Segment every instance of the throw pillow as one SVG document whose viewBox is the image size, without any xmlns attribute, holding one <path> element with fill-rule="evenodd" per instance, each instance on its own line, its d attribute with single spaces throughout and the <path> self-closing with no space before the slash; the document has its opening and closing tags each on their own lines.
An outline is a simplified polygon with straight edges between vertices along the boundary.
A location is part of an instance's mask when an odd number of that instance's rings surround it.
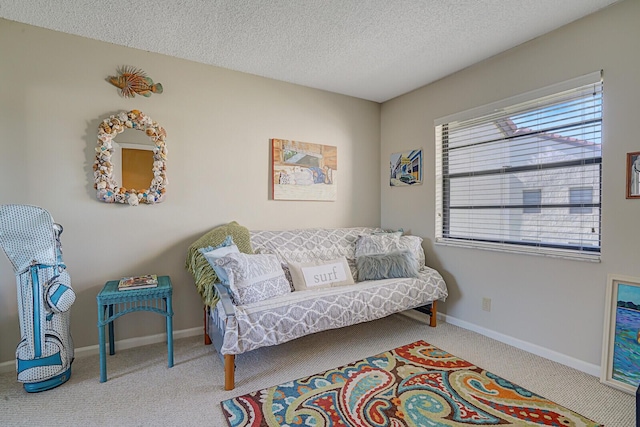
<svg viewBox="0 0 640 427">
<path fill-rule="evenodd" d="M 290 286 L 291 292 L 295 291 L 295 289 L 292 278 L 290 269 L 288 265 L 284 263 L 281 263 L 281 266 L 285 275 L 285 277 L 287 280 Z"/>
<path fill-rule="evenodd" d="M 295 290 L 298 291 L 310 289 L 318 289 L 353 284 L 355 283 L 345 256 L 334 260 L 320 260 L 304 263 L 299 263 L 289 262 L 288 264 Z"/>
<path fill-rule="evenodd" d="M 279 261 L 275 255 L 267 254 L 255 254 L 231 253 L 215 261 L 218 267 L 224 270 L 234 303 L 238 305 L 249 304 L 279 296 L 291 292 L 290 288 Z"/>
<path fill-rule="evenodd" d="M 401 228 L 397 230 L 390 230 L 376 231 L 371 234 L 376 235 L 380 235 L 391 234 L 399 236 L 402 236 L 404 232 L 405 231 Z"/>
<path fill-rule="evenodd" d="M 239 249 L 233 242 L 232 236 L 228 236 L 220 245 L 214 247 L 210 246 L 198 249 L 198 250 L 206 259 L 212 267 L 221 283 L 228 285 L 228 277 L 225 270 L 218 266 L 215 261 L 231 253 L 239 253 Z"/>
<path fill-rule="evenodd" d="M 384 254 L 400 248 L 400 236 L 392 233 L 387 233 L 383 234 L 362 235 L 357 238 L 355 252 L 356 259 L 361 256 L 365 255 Z"/>
<path fill-rule="evenodd" d="M 409 249 L 383 254 L 363 255 L 357 258 L 356 262 L 358 273 L 358 281 L 387 279 L 391 278 L 418 277 L 418 262 Z"/>
<path fill-rule="evenodd" d="M 235 244 L 231 235 L 227 235 L 221 243 L 215 246 L 211 246 L 211 245 L 204 247 L 198 249 L 199 252 L 202 253 L 210 251 L 224 247 L 227 247 Z"/>
<path fill-rule="evenodd" d="M 418 261 L 418 269 L 426 265 L 424 249 L 422 247 L 423 238 L 416 236 L 409 235 L 411 236 L 400 236 L 399 241 L 400 248 L 406 249 L 410 250 L 413 255 Z"/>
<path fill-rule="evenodd" d="M 206 259 L 197 249 L 211 245 L 218 245 L 224 241 L 227 236 L 231 235 L 240 252 L 249 254 L 253 252 L 250 241 L 250 232 L 246 227 L 239 225 L 235 220 L 230 223 L 216 227 L 204 234 L 189 246 L 185 263 L 185 268 L 193 275 L 196 287 L 204 303 L 209 306 L 214 307 L 219 298 L 212 284 L 218 281 L 217 275 Z"/>
<path fill-rule="evenodd" d="M 295 291 L 291 274 L 290 270 L 286 261 L 276 252 L 271 249 L 263 247 L 258 247 L 255 251 L 256 254 L 272 254 L 277 256 L 281 263 L 282 268 L 286 278 L 289 283 L 291 291 Z"/>
<path fill-rule="evenodd" d="M 390 233 L 385 234 L 373 235 L 361 235 L 356 242 L 356 247 L 355 251 L 356 259 L 361 256 L 365 255 L 384 254 L 405 249 L 409 249 L 418 262 L 418 269 L 425 265 L 425 258 L 424 251 L 422 247 L 422 243 L 423 239 L 417 236 L 400 236 Z"/>
</svg>

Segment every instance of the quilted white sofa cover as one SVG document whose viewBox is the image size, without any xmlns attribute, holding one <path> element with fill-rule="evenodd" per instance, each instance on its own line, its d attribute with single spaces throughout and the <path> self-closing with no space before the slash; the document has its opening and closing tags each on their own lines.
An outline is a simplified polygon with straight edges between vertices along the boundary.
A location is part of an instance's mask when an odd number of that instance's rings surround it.
<svg viewBox="0 0 640 427">
<path fill-rule="evenodd" d="M 410 237 L 412 249 L 419 261 L 419 277 L 370 280 L 344 286 L 293 292 L 273 298 L 245 305 L 234 305 L 226 287 L 216 283 L 216 288 L 221 297 L 214 309 L 209 311 L 205 327 L 225 365 L 225 389 L 234 389 L 234 356 L 262 347 L 280 344 L 305 335 L 325 330 L 344 327 L 381 318 L 405 310 L 431 305 L 431 325 L 435 327 L 435 301 L 444 299 L 448 296 L 446 285 L 441 275 L 435 270 L 426 266 L 420 238 Z M 250 241 L 255 253 L 274 253 L 285 262 L 306 262 L 319 259 L 328 260 L 345 256 L 356 279 L 355 262 L 356 242 L 359 236 L 381 232 L 379 228 L 354 227 L 349 228 L 324 229 L 320 228 L 276 231 L 250 231 Z"/>
</svg>

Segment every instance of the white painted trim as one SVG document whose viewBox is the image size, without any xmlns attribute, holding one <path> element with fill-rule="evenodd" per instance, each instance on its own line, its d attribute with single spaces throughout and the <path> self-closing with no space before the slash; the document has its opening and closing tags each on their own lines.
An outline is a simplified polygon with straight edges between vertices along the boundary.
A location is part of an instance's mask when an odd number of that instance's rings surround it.
<svg viewBox="0 0 640 427">
<path fill-rule="evenodd" d="M 588 363 L 583 361 L 525 341 L 470 323 L 442 313 L 437 314 L 438 321 L 443 321 L 480 334 L 520 349 L 581 371 L 599 378 L 601 371 L 600 366 Z M 117 341 L 117 349 L 122 350 L 166 341 L 166 333 L 134 338 Z M 202 326 L 174 332 L 174 339 L 196 336 L 203 333 Z M 98 344 L 75 349 L 75 357 L 83 357 L 98 354 Z M 15 370 L 15 360 L 0 363 L 0 373 L 9 372 Z M 410 310 L 402 313 L 411 317 L 420 315 Z"/>
<path fill-rule="evenodd" d="M 163 342 L 166 342 L 167 336 L 166 332 L 158 334 L 121 340 L 115 342 L 118 350 L 124 350 L 141 346 Z M 97 344 L 74 349 L 74 357 L 78 358 L 99 354 L 99 346 Z M 174 331 L 173 336 L 174 340 L 177 339 L 195 336 L 203 333 L 202 326 L 178 331 Z M 15 371 L 16 367 L 15 359 L 10 361 L 0 363 L 0 373 Z M 106 347 L 108 350 L 109 346 L 107 341 Z"/>
<path fill-rule="evenodd" d="M 456 113 L 440 118 L 434 120 L 434 126 L 440 125 L 454 121 L 465 121 L 474 118 L 492 114 L 515 105 L 567 91 L 572 90 L 587 85 L 596 84 L 602 81 L 602 69 L 591 73 L 547 86 L 542 88 L 536 89 L 504 99 Z"/>
<path fill-rule="evenodd" d="M 16 363 L 15 359 L 10 361 L 0 363 L 0 373 L 4 373 L 16 370 Z"/>
<path fill-rule="evenodd" d="M 450 324 L 464 328 L 528 352 L 589 374 L 599 378 L 601 370 L 600 365 L 595 365 L 549 349 L 485 328 L 456 318 L 445 314 L 445 321 Z"/>
</svg>

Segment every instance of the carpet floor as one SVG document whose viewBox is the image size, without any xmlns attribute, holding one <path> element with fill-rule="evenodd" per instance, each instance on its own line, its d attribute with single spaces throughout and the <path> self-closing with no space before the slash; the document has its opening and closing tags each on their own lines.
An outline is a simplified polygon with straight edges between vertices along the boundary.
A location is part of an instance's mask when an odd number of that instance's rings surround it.
<svg viewBox="0 0 640 427">
<path fill-rule="evenodd" d="M 167 369 L 166 344 L 156 344 L 120 351 L 107 359 L 108 382 L 99 383 L 99 363 L 97 354 L 74 360 L 71 379 L 58 388 L 35 394 L 26 393 L 13 372 L 0 374 L 0 426 L 205 426 L 222 427 L 227 424 L 219 402 L 247 393 L 345 365 L 381 352 L 420 340 L 425 341 L 608 427 L 631 427 L 635 425 L 635 400 L 633 396 L 600 383 L 598 378 L 507 345 L 470 331 L 442 322 L 434 329 L 426 324 L 427 316 L 412 312 L 390 316 L 376 321 L 312 335 L 274 347 L 263 348 L 237 357 L 236 388 L 225 392 L 223 366 L 212 346 L 203 346 L 201 336 L 174 340 L 175 367 Z"/>
</svg>

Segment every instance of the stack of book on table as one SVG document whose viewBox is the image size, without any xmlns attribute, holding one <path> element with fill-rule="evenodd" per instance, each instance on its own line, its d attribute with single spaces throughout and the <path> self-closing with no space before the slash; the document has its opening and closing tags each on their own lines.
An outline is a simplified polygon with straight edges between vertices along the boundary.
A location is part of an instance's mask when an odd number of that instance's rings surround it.
<svg viewBox="0 0 640 427">
<path fill-rule="evenodd" d="M 157 287 L 158 283 L 157 275 L 146 275 L 142 276 L 125 277 L 120 280 L 118 286 L 118 290 L 135 290 L 139 289 Z"/>
</svg>

